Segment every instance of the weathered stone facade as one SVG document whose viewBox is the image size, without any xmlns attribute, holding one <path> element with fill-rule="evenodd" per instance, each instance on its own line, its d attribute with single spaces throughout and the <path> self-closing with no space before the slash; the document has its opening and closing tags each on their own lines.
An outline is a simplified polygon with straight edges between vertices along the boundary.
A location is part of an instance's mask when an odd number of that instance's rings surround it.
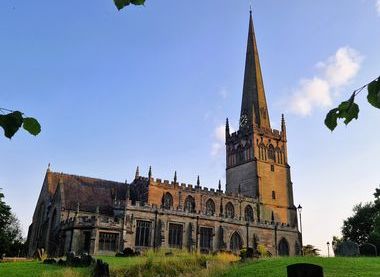
<svg viewBox="0 0 380 277">
<path fill-rule="evenodd" d="M 240 127 L 237 132 L 230 134 L 227 120 L 226 129 L 226 192 L 222 192 L 220 182 L 217 190 L 201 187 L 199 177 L 196 186 L 177 183 L 176 173 L 173 182 L 153 178 L 151 168 L 147 177 L 141 176 L 137 168 L 134 181 L 129 184 L 52 172 L 48 169 L 28 233 L 29 255 L 33 255 L 37 248 L 45 248 L 50 256 L 58 256 L 70 251 L 100 254 L 120 252 L 127 248 L 140 251 L 151 248 L 182 248 L 190 251 L 211 252 L 222 250 L 237 252 L 244 247 L 256 248 L 258 244 L 264 245 L 272 255 L 298 255 L 301 249 L 296 210 L 293 201 L 293 191 L 287 154 L 285 121 L 282 117 L 281 131 L 271 130 L 253 25 L 251 16 L 248 39 L 246 67 L 243 95 Z"/>
</svg>

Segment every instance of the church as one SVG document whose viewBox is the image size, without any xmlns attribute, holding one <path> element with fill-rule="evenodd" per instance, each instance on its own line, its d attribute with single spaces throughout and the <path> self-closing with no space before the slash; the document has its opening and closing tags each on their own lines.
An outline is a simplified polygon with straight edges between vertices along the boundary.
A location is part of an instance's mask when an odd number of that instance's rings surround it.
<svg viewBox="0 0 380 277">
<path fill-rule="evenodd" d="M 28 233 L 28 252 L 31 256 L 38 249 L 44 248 L 50 256 L 61 256 L 70 250 L 76 253 L 105 254 L 114 254 L 128 248 L 141 252 L 147 249 L 173 248 L 204 253 L 211 253 L 224 250 L 238 253 L 243 248 L 256 248 L 260 245 L 266 248 L 270 255 L 297 255 L 301 253 L 302 238 L 298 229 L 297 212 L 293 198 L 293 190 L 288 160 L 286 127 L 284 115 L 281 119 L 281 130 L 276 130 L 271 128 L 252 16 L 251 12 L 250 16 L 239 130 L 231 134 L 228 119 L 225 126 L 226 166 L 226 183 L 224 192 L 220 182 L 217 190 L 201 186 L 199 176 L 195 186 L 178 182 L 176 173 L 172 181 L 154 178 L 150 167 L 147 176 L 142 176 L 137 168 L 134 180 L 130 183 L 116 182 L 55 172 L 47 170 Z"/>
</svg>

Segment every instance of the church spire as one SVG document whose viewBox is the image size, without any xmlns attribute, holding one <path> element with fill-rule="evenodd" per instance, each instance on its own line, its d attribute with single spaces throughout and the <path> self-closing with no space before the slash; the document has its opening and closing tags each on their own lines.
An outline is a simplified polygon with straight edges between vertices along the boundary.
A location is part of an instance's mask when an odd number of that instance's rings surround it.
<svg viewBox="0 0 380 277">
<path fill-rule="evenodd" d="M 135 175 L 135 179 L 138 179 L 140 175 L 139 170 L 139 166 L 137 166 Z"/>
<path fill-rule="evenodd" d="M 249 29 L 247 46 L 245 70 L 243 92 L 241 111 L 241 126 L 245 125 L 250 126 L 257 124 L 259 127 L 270 128 L 270 122 L 264 87 L 260 63 L 252 15 L 252 11 L 250 11 Z"/>
</svg>

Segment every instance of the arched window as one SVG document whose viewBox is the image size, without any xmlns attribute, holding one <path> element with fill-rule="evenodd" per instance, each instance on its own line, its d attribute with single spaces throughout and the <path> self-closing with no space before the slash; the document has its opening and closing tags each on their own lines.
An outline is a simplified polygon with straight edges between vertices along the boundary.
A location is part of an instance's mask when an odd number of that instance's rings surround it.
<svg viewBox="0 0 380 277">
<path fill-rule="evenodd" d="M 271 215 L 271 220 L 273 223 L 275 219 L 274 215 L 274 212 L 272 210 Z"/>
<path fill-rule="evenodd" d="M 215 211 L 215 204 L 213 200 L 211 199 L 209 199 L 206 203 L 206 214 L 208 215 L 212 215 L 210 216 L 214 215 Z"/>
<path fill-rule="evenodd" d="M 270 144 L 268 150 L 268 158 L 271 160 L 276 161 L 275 152 L 275 150 L 272 144 Z"/>
<path fill-rule="evenodd" d="M 284 238 L 282 238 L 279 243 L 278 248 L 278 252 L 280 256 L 289 256 L 289 245 L 286 239 Z"/>
<path fill-rule="evenodd" d="M 272 199 L 275 200 L 276 199 L 276 195 L 275 191 L 272 191 Z"/>
<path fill-rule="evenodd" d="M 164 209 L 171 209 L 171 208 L 173 205 L 173 199 L 172 195 L 168 192 L 166 192 L 163 197 L 162 205 Z"/>
<path fill-rule="evenodd" d="M 226 205 L 226 217 L 230 218 L 234 218 L 235 214 L 234 213 L 234 207 L 232 203 L 230 202 L 229 201 Z"/>
<path fill-rule="evenodd" d="M 185 211 L 192 213 L 195 213 L 195 199 L 191 196 L 190 195 L 188 196 L 187 197 L 185 201 Z"/>
<path fill-rule="evenodd" d="M 232 236 L 231 235 L 230 246 L 230 250 L 235 253 L 240 251 L 242 248 L 242 240 L 240 236 L 237 232 L 234 232 Z"/>
<path fill-rule="evenodd" d="M 245 221 L 252 222 L 253 222 L 254 218 L 253 210 L 251 206 L 249 205 L 248 204 L 245 208 L 245 213 L 244 211 L 245 217 Z"/>
</svg>

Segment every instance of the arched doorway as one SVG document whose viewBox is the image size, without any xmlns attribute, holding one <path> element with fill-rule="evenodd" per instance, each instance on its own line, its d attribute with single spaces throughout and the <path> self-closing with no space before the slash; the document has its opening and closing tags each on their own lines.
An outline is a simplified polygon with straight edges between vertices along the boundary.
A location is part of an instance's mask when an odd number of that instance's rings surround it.
<svg viewBox="0 0 380 277">
<path fill-rule="evenodd" d="M 278 254 L 281 256 L 289 256 L 289 245 L 286 239 L 284 238 L 282 238 L 279 243 L 278 248 Z"/>
<path fill-rule="evenodd" d="M 236 232 L 231 236 L 230 243 L 230 250 L 235 253 L 240 251 L 242 247 L 242 240 L 240 235 Z"/>
</svg>

